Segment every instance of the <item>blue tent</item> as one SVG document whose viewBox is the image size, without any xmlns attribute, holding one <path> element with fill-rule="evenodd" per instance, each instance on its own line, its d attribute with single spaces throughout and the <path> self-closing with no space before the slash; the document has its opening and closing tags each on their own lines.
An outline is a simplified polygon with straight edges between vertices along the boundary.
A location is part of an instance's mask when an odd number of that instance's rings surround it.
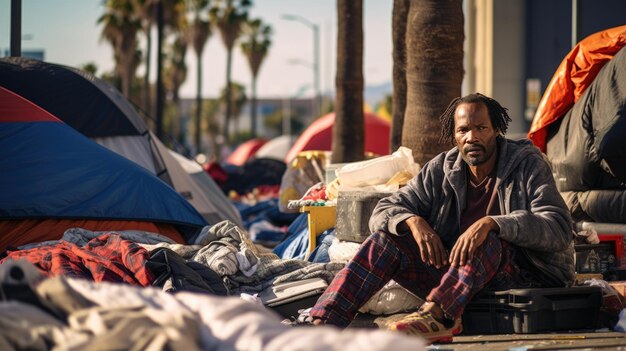
<svg viewBox="0 0 626 351">
<path fill-rule="evenodd" d="M 88 139 L 48 112 L 10 90 L 0 87 L 0 224 L 12 221 L 17 225 L 18 219 L 78 219 L 112 221 L 133 221 L 171 224 L 188 240 L 201 228 L 208 223 L 188 202 L 171 187 L 140 166 Z M 2 242 L 12 244 L 10 238 L 2 238 Z"/>
<path fill-rule="evenodd" d="M 47 111 L 77 131 L 91 139 L 123 136 L 134 141 L 133 145 L 127 148 L 135 148 L 139 145 L 148 150 L 150 160 L 132 160 L 149 169 L 161 179 L 171 184 L 170 176 L 160 156 L 154 153 L 156 147 L 152 141 L 148 127 L 128 100 L 124 98 L 120 92 L 103 80 L 74 68 L 40 61 L 23 57 L 0 58 L 0 86 L 10 90 Z M 115 143 L 122 143 L 118 138 Z"/>
</svg>

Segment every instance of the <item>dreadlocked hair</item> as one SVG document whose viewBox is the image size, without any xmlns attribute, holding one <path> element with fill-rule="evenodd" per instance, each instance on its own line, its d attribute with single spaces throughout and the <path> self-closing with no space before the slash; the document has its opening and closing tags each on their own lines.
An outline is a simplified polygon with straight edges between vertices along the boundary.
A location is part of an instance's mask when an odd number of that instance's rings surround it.
<svg viewBox="0 0 626 351">
<path fill-rule="evenodd" d="M 447 108 L 439 118 L 441 123 L 441 128 L 440 141 L 443 143 L 454 143 L 454 117 L 456 109 L 461 103 L 482 103 L 487 107 L 491 122 L 495 130 L 504 136 L 508 128 L 509 123 L 511 119 L 507 111 L 508 109 L 503 107 L 495 100 L 479 93 L 475 93 L 462 97 L 457 97 L 451 101 Z"/>
</svg>

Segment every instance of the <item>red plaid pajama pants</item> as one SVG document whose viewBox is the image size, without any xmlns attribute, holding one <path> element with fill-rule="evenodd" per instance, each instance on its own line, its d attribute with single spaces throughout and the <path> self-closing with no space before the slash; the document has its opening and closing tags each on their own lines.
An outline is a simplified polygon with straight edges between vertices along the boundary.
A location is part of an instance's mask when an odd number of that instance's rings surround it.
<svg viewBox="0 0 626 351">
<path fill-rule="evenodd" d="M 461 316 L 466 305 L 476 293 L 486 287 L 497 289 L 506 289 L 519 286 L 519 269 L 512 259 L 513 251 L 509 244 L 499 239 L 494 233 L 490 233 L 484 243 L 479 247 L 470 263 L 459 267 L 446 266 L 439 269 L 421 262 L 419 250 L 411 235 L 399 236 L 379 232 L 373 234 L 363 243 L 355 256 L 336 276 L 310 312 L 311 316 L 321 318 L 328 324 L 345 327 L 351 322 L 360 307 L 364 304 L 391 279 L 421 298 L 437 303 L 441 307 L 448 318 L 455 319 Z"/>
</svg>

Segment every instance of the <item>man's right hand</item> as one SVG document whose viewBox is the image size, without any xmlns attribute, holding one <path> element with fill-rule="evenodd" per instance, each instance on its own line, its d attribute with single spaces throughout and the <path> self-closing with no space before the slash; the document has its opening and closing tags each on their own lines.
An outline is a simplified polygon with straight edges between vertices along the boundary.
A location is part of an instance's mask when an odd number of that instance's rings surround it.
<svg viewBox="0 0 626 351">
<path fill-rule="evenodd" d="M 437 233 L 432 228 L 426 220 L 418 216 L 414 216 L 409 218 L 404 222 L 408 227 L 420 251 L 421 258 L 424 263 L 430 264 L 438 268 L 440 268 L 448 264 L 448 258 L 444 247 Z"/>
</svg>

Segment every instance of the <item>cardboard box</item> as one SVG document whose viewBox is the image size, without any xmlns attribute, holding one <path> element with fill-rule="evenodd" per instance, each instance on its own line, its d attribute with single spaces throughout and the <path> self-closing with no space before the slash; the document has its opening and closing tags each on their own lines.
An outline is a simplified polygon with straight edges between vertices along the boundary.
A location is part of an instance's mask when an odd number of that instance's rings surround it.
<svg viewBox="0 0 626 351">
<path fill-rule="evenodd" d="M 574 284 L 576 286 L 580 286 L 584 285 L 585 281 L 594 279 L 603 280 L 604 278 L 602 274 L 598 273 L 577 273 L 575 277 L 575 281 Z"/>
<path fill-rule="evenodd" d="M 611 281 L 607 283 L 617 291 L 618 295 L 619 295 L 623 305 L 625 301 L 626 303 L 626 281 Z"/>
<path fill-rule="evenodd" d="M 371 233 L 369 229 L 369 220 L 373 211 L 377 204 L 381 199 L 391 195 L 393 193 L 385 192 L 342 191 L 340 191 L 337 201 L 337 213 L 336 236 L 339 240 L 356 242 L 360 243 L 369 237 Z"/>
</svg>

